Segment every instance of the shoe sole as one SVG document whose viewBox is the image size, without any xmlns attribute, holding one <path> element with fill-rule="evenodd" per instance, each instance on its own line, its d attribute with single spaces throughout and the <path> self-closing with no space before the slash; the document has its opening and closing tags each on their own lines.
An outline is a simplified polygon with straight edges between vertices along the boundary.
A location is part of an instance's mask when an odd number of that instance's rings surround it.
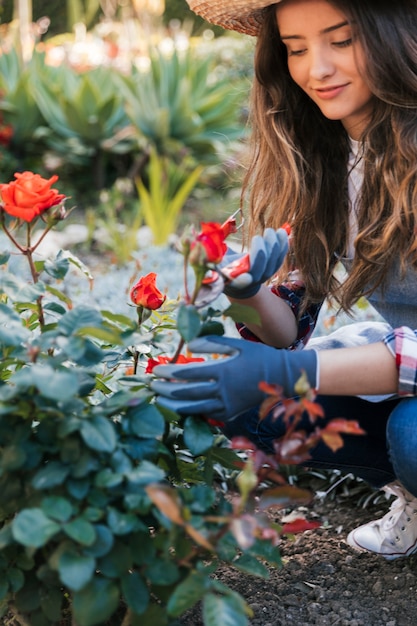
<svg viewBox="0 0 417 626">
<path fill-rule="evenodd" d="M 417 538 L 413 545 L 406 552 L 396 553 L 391 553 L 387 554 L 371 550 L 364 547 L 357 543 L 353 537 L 350 532 L 346 540 L 347 544 L 354 549 L 359 552 L 366 552 L 380 556 L 381 556 L 387 560 L 393 560 L 410 556 L 416 552 L 417 552 Z"/>
</svg>

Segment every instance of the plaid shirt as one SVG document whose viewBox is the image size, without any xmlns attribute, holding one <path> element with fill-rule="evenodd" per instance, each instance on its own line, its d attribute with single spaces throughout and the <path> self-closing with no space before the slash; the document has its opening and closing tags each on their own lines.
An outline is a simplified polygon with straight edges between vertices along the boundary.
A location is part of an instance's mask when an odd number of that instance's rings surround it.
<svg viewBox="0 0 417 626">
<path fill-rule="evenodd" d="M 414 331 L 407 327 L 403 326 L 395 329 L 384 338 L 384 342 L 387 347 L 395 359 L 399 374 L 398 383 L 398 392 L 399 396 L 417 396 L 417 330 Z"/>
</svg>

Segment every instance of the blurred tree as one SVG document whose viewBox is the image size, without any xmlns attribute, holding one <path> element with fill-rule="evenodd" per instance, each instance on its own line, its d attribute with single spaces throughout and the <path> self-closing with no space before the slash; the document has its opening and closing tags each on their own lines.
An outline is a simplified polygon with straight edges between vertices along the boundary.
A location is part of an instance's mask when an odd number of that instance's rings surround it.
<svg viewBox="0 0 417 626">
<path fill-rule="evenodd" d="M 42 17 L 47 16 L 51 21 L 48 31 L 48 35 L 54 35 L 67 31 L 67 12 L 65 3 L 60 0 L 32 0 L 32 4 L 33 20 L 36 21 Z M 3 23 L 9 23 L 13 18 L 14 8 L 15 2 L 12 0 L 0 0 L 0 21 Z"/>
<path fill-rule="evenodd" d="M 168 25 L 171 20 L 176 19 L 182 21 L 180 22 L 188 21 L 193 24 L 193 34 L 200 34 L 205 29 L 209 27 L 208 23 L 191 11 L 188 6 L 186 0 L 166 0 L 166 6 L 164 14 L 164 23 Z M 214 31 L 216 35 L 224 34 L 224 30 L 217 27 L 209 26 Z"/>
<path fill-rule="evenodd" d="M 33 18 L 36 21 L 42 17 L 47 16 L 51 21 L 46 37 L 51 36 L 69 31 L 68 23 L 72 23 L 77 15 L 82 11 L 88 16 L 89 26 L 99 18 L 100 12 L 98 5 L 102 5 L 106 3 L 101 0 L 67 0 L 67 3 L 62 0 L 32 0 Z M 194 14 L 188 7 L 186 0 L 165 0 L 164 23 L 168 25 L 171 20 L 176 19 L 181 22 L 188 21 L 193 25 L 193 34 L 200 34 L 203 30 L 209 26 L 205 21 Z M 0 0 L 0 23 L 6 23 L 12 20 L 15 0 Z M 217 36 L 225 33 L 222 28 L 210 26 Z M 122 4 L 117 0 L 112 0 L 111 4 Z"/>
</svg>

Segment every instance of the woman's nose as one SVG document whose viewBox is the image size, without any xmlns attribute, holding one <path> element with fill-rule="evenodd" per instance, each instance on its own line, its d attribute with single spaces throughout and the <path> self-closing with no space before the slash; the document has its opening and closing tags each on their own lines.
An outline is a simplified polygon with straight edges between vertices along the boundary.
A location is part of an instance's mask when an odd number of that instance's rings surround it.
<svg viewBox="0 0 417 626">
<path fill-rule="evenodd" d="M 310 57 L 310 75 L 312 79 L 317 80 L 322 80 L 327 77 L 332 75 L 335 71 L 335 67 L 328 50 L 319 47 L 316 49 L 311 50 Z"/>
</svg>

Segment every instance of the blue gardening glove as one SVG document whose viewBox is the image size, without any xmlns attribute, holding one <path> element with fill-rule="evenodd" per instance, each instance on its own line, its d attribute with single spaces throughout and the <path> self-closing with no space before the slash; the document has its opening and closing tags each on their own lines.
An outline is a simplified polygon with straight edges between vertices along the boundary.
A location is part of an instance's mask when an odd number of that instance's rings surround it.
<svg viewBox="0 0 417 626">
<path fill-rule="evenodd" d="M 262 285 L 276 273 L 281 266 L 288 250 L 288 235 L 284 229 L 275 230 L 271 228 L 267 228 L 263 235 L 255 235 L 252 240 L 249 253 L 250 257 L 250 267 L 249 272 L 240 275 L 226 284 L 223 290 L 227 296 L 238 299 L 245 299 L 251 297 L 257 293 Z M 233 263 L 238 261 L 244 257 L 246 253 L 236 253 L 232 250 L 228 248 L 220 266 L 223 275 L 228 277 L 228 268 Z"/>
<path fill-rule="evenodd" d="M 206 336 L 193 341 L 188 345 L 194 353 L 217 353 L 228 355 L 228 358 L 213 359 L 208 361 L 181 365 L 162 365 L 154 368 L 153 372 L 158 378 L 151 383 L 151 387 L 158 396 L 157 403 L 182 415 L 203 415 L 224 422 L 229 421 L 251 408 L 260 404 L 267 397 L 259 388 L 259 382 L 275 383 L 283 387 L 283 392 L 286 397 L 294 397 L 294 386 L 304 371 L 312 388 L 316 388 L 318 371 L 317 352 L 311 349 L 292 352 L 285 349 L 276 349 L 266 345 L 228 337 Z"/>
</svg>

